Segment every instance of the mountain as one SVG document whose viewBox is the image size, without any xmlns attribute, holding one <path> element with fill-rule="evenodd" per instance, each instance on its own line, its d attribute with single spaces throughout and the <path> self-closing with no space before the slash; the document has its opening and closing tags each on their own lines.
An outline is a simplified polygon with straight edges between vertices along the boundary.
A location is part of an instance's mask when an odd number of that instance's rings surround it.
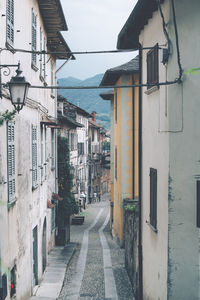
<svg viewBox="0 0 200 300">
<path fill-rule="evenodd" d="M 97 113 L 97 123 L 98 123 L 107 129 L 109 129 L 110 125 L 110 101 L 105 101 L 98 95 L 108 90 L 106 89 L 96 89 L 74 90 L 60 89 L 59 94 L 63 96 L 70 102 L 80 107 L 89 112 L 96 111 Z M 103 74 L 98 74 L 94 76 L 83 80 L 72 77 L 58 79 L 59 86 L 99 86 L 103 76 Z"/>
</svg>

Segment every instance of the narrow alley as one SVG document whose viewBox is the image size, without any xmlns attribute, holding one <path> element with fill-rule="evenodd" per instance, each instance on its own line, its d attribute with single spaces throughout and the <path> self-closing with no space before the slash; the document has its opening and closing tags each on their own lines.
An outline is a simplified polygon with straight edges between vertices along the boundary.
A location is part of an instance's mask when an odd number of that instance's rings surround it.
<svg viewBox="0 0 200 300">
<path fill-rule="evenodd" d="M 109 219 L 109 207 L 110 203 L 107 199 L 88 206 L 85 212 L 85 220 L 84 224 L 80 226 L 76 225 L 71 225 L 71 242 L 77 243 L 77 249 L 66 272 L 64 283 L 60 295 L 59 300 L 104 300 L 114 299 L 117 300 L 130 300 L 134 299 L 131 286 L 124 266 L 124 250 L 119 248 L 119 247 L 110 234 Z"/>
</svg>

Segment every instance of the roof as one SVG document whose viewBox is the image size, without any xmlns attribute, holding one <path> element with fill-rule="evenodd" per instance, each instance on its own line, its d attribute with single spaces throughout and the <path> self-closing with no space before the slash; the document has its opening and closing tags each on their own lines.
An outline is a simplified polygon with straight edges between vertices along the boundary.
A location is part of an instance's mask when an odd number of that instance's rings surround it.
<svg viewBox="0 0 200 300">
<path fill-rule="evenodd" d="M 77 122 L 73 119 L 66 115 L 61 115 L 59 116 L 58 114 L 58 118 L 57 116 L 59 123 L 63 123 L 68 124 L 73 127 L 75 128 L 78 127 L 84 127 L 84 125 Z"/>
<path fill-rule="evenodd" d="M 94 121 L 90 119 L 88 121 L 90 127 L 101 128 L 102 128 L 104 127 L 98 124 Z"/>
<path fill-rule="evenodd" d="M 58 101 L 61 101 L 69 105 L 75 109 L 78 113 L 84 116 L 89 118 L 93 116 L 88 112 L 78 106 L 75 106 L 77 105 L 70 103 L 72 102 L 67 101 L 67 99 L 61 95 L 58 95 Z"/>
<path fill-rule="evenodd" d="M 148 22 L 148 21 L 152 16 L 153 12 L 157 10 L 158 9 L 157 0 L 138 0 L 138 1 L 133 10 L 122 29 L 119 34 L 118 37 L 117 45 L 117 49 L 138 49 L 139 47 L 139 35 L 141 31 Z M 162 4 L 165 0 L 159 0 Z"/>
<path fill-rule="evenodd" d="M 71 57 L 72 60 L 75 60 L 75 56 L 69 52 L 71 52 L 71 51 L 68 45 L 60 32 L 57 32 L 57 34 L 49 40 L 49 38 L 47 42 L 47 47 L 53 52 L 61 52 L 55 54 L 54 57 L 58 59 L 66 59 Z"/>
<path fill-rule="evenodd" d="M 52 51 L 63 52 L 69 52 L 70 50 L 64 39 L 60 33 L 60 31 L 67 31 L 68 29 L 65 18 L 60 1 L 61 0 L 37 0 L 44 25 L 46 33 L 48 38 L 47 43 L 48 48 Z M 71 54 L 66 53 L 65 55 L 61 54 L 56 54 L 55 57 L 61 59 L 65 59 L 71 56 L 75 59 L 73 55 Z"/>
<path fill-rule="evenodd" d="M 108 69 L 105 73 L 100 84 L 100 86 L 106 86 L 115 85 L 115 84 L 121 75 L 126 74 L 130 74 L 135 73 L 139 71 L 139 56 L 136 56 L 135 58 L 128 62 L 124 64 L 114 68 Z"/>
<path fill-rule="evenodd" d="M 100 94 L 100 97 L 104 100 L 113 100 L 114 98 L 114 91 L 112 90 L 110 90 L 106 92 Z"/>
</svg>

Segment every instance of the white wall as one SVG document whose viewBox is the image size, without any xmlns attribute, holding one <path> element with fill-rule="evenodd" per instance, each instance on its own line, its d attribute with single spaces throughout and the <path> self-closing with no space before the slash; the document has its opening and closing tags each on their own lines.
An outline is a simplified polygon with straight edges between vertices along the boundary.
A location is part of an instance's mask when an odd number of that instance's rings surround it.
<svg viewBox="0 0 200 300">
<path fill-rule="evenodd" d="M 7 149 L 6 124 L 0 127 L 0 191 L 1 210 L 0 214 L 1 246 L 2 270 L 7 272 L 16 262 L 17 270 L 17 299 L 27 299 L 32 290 L 32 231 L 35 226 L 38 226 L 38 276 L 40 281 L 42 277 L 42 237 L 43 223 L 46 216 L 47 220 L 47 244 L 50 249 L 54 242 L 51 227 L 51 210 L 47 208 L 47 200 L 50 200 L 52 192 L 56 192 L 55 169 L 51 170 L 51 129 L 47 128 L 47 173 L 42 185 L 40 178 L 40 123 L 42 116 L 51 116 L 56 117 L 56 98 L 52 98 L 50 90 L 30 89 L 28 95 L 28 99 L 27 104 L 20 113 L 15 116 L 15 165 L 16 169 L 15 173 L 16 183 L 16 203 L 8 210 L 7 205 L 8 198 L 7 191 Z M 14 47 L 24 49 L 31 50 L 31 10 L 33 6 L 38 16 L 37 44 L 39 50 L 39 28 L 41 23 L 43 34 L 45 31 L 39 13 L 37 1 L 15 1 L 15 38 Z M 1 64 L 17 64 L 20 59 L 23 74 L 32 85 L 43 85 L 39 78 L 39 69 L 37 72 L 31 68 L 31 54 L 13 53 L 4 51 L 0 54 Z M 38 174 L 38 187 L 32 192 L 32 157 L 31 128 L 32 124 L 37 126 Z M 0 22 L 1 29 L 0 47 L 5 48 L 6 17 L 1 17 Z M 10 100 L 4 97 L 1 101 L 0 111 L 3 112 L 7 109 L 10 111 L 14 110 Z M 46 65 L 47 80 L 47 84 L 50 85 L 50 62 Z M 1 2 L 0 11 L 1 15 L 6 13 L 6 1 Z M 12 67 L 10 76 L 2 76 L 2 81 L 5 82 L 9 81 L 11 75 L 16 75 Z M 10 290 L 8 293 L 7 299 L 9 299 Z M 4 94 L 9 93 L 4 89 Z M 53 61 L 55 72 L 55 61 Z M 38 68 L 39 66 L 39 56 L 38 58 Z"/>
<path fill-rule="evenodd" d="M 148 95 L 144 93 L 148 90 L 145 86 L 142 90 L 142 143 L 143 147 L 142 158 L 142 181 L 143 185 L 142 190 L 142 227 L 143 261 L 143 283 L 144 299 L 153 300 L 158 299 L 162 300 L 167 299 L 167 270 L 168 248 L 168 180 L 169 162 L 168 133 L 164 132 L 167 128 L 167 120 L 163 108 L 165 101 L 165 87 L 161 87 L 157 90 Z M 161 45 L 165 43 L 165 39 L 163 34 L 160 15 L 156 11 L 141 33 L 140 38 L 140 42 L 143 47 L 153 47 L 157 42 Z M 153 231 L 152 227 L 149 225 L 150 205 L 150 168 L 157 168 L 157 233 Z M 143 76 L 142 80 L 145 84 L 147 80 L 147 75 L 146 55 L 148 51 L 142 51 L 142 72 Z M 165 81 L 165 67 L 159 63 L 159 81 Z M 168 4 L 165 2 L 164 12 L 168 14 Z M 159 62 L 161 61 L 161 51 L 159 51 Z"/>
</svg>

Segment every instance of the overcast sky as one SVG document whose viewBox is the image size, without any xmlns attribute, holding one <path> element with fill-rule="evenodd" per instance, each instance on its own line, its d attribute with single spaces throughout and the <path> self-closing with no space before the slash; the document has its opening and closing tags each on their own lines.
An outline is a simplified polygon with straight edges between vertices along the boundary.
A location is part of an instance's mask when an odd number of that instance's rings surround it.
<svg viewBox="0 0 200 300">
<path fill-rule="evenodd" d="M 71 51 L 83 51 L 106 50 L 115 50 L 116 48 L 118 34 L 122 28 L 134 7 L 137 1 L 138 0 L 61 0 L 62 5 L 68 27 L 68 31 L 63 34 L 69 47 L 70 47 Z M 136 52 L 131 52 L 133 53 L 107 54 L 75 55 L 76 59 L 77 60 L 68 62 L 57 75 L 60 78 L 72 76 L 81 79 L 85 79 L 100 73 L 104 73 L 108 69 L 124 63 L 130 60 L 136 56 Z"/>
</svg>

